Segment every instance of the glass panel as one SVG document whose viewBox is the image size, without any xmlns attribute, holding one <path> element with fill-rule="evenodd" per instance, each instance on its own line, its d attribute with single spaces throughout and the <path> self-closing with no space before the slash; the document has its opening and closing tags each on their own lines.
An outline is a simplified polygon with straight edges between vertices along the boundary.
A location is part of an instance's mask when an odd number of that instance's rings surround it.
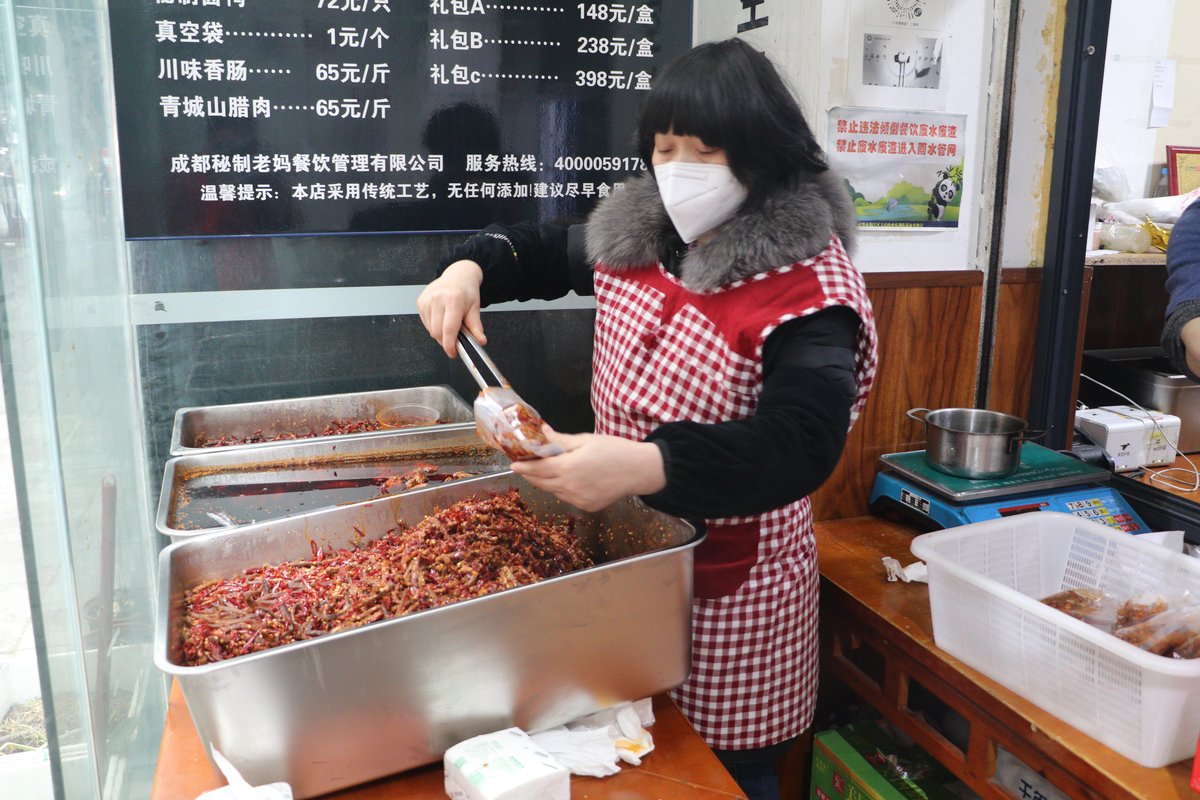
<svg viewBox="0 0 1200 800">
<path fill-rule="evenodd" d="M 148 797 L 165 713 L 165 682 L 153 666 L 152 652 L 155 555 L 160 544 L 151 527 L 143 457 L 142 422 L 128 304 L 128 271 L 115 178 L 116 145 L 105 4 L 84 2 L 13 4 L 0 0 L 0 201 L 5 224 L 0 227 L 0 343 L 20 526 L 25 555 L 53 772 L 58 796 L 72 798 Z"/>
<path fill-rule="evenodd" d="M 4 405 L 0 403 L 0 608 L 3 612 L 0 616 L 0 791 L 7 800 L 37 800 L 53 797 L 53 785 L 51 777 L 37 661 L 34 645 L 24 560 L 10 451 L 7 420 Z"/>
</svg>

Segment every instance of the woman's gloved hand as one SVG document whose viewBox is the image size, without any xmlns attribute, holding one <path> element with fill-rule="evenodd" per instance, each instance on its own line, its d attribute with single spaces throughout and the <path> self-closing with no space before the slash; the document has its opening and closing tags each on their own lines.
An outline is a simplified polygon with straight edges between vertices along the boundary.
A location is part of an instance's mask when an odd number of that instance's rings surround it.
<svg viewBox="0 0 1200 800">
<path fill-rule="evenodd" d="M 464 327 L 483 344 L 488 343 L 482 327 L 480 288 L 483 278 L 482 268 L 476 262 L 469 260 L 460 260 L 449 265 L 439 278 L 427 285 L 417 300 L 418 313 L 425 328 L 451 358 L 456 357 L 456 341 L 459 330 Z"/>
</svg>

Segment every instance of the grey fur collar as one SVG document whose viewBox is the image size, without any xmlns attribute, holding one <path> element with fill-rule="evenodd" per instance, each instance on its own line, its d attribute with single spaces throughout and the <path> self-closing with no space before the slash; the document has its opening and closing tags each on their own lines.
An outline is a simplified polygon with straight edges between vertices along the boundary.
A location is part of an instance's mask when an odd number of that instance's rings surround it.
<svg viewBox="0 0 1200 800">
<path fill-rule="evenodd" d="M 683 259 L 680 278 L 691 291 L 710 291 L 737 280 L 812 257 L 824 250 L 835 231 L 849 253 L 853 249 L 856 232 L 854 207 L 840 177 L 830 171 L 797 182 L 789 191 L 777 193 L 756 211 L 742 213 L 718 227 L 713 237 L 690 250 Z M 614 269 L 631 268 L 659 262 L 670 223 L 654 180 L 648 173 L 641 173 L 596 206 L 588 221 L 586 243 L 589 258 Z"/>
</svg>

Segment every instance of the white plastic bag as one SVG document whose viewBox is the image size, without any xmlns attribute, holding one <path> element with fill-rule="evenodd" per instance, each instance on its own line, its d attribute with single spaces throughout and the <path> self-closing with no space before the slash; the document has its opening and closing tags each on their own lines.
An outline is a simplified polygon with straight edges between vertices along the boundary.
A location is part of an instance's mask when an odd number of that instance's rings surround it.
<svg viewBox="0 0 1200 800">
<path fill-rule="evenodd" d="M 502 451 L 513 461 L 528 460 L 561 454 L 565 451 L 560 445 L 549 442 L 542 429 L 543 421 L 538 413 L 509 388 L 492 387 L 480 392 L 474 403 L 474 409 L 477 431 L 484 441 Z"/>
<path fill-rule="evenodd" d="M 1103 221 L 1137 225 L 1143 224 L 1147 218 L 1156 223 L 1174 224 L 1185 209 L 1200 196 L 1200 188 L 1186 194 L 1161 197 L 1131 199 L 1123 202 L 1107 203 L 1101 208 L 1101 217 Z"/>
<path fill-rule="evenodd" d="M 196 800 L 292 800 L 293 793 L 289 783 L 279 782 L 256 786 L 251 786 L 229 760 L 214 747 L 212 751 L 212 759 L 227 780 L 228 785 L 202 793 Z"/>
<path fill-rule="evenodd" d="M 1096 154 L 1093 177 L 1093 196 L 1107 202 L 1119 202 L 1129 199 L 1131 192 L 1130 186 L 1125 172 L 1111 151 L 1102 144 L 1098 144 Z"/>
<path fill-rule="evenodd" d="M 586 716 L 568 724 L 532 735 L 533 740 L 569 768 L 573 774 L 602 777 L 619 772 L 618 759 L 632 765 L 640 765 L 642 757 L 654 749 L 653 737 L 645 728 L 654 722 L 651 700 L 646 698 L 632 703 L 627 703 Z"/>
</svg>

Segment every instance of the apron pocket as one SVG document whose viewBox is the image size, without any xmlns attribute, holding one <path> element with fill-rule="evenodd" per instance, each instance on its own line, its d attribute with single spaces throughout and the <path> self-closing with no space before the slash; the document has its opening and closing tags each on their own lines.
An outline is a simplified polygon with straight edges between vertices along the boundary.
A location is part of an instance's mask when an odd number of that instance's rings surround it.
<svg viewBox="0 0 1200 800">
<path fill-rule="evenodd" d="M 708 525 L 706 539 L 696 547 L 694 562 L 694 596 L 699 599 L 715 599 L 733 594 L 744 583 L 757 560 L 760 531 L 760 522 L 756 520 L 746 523 L 720 526 Z"/>
</svg>

